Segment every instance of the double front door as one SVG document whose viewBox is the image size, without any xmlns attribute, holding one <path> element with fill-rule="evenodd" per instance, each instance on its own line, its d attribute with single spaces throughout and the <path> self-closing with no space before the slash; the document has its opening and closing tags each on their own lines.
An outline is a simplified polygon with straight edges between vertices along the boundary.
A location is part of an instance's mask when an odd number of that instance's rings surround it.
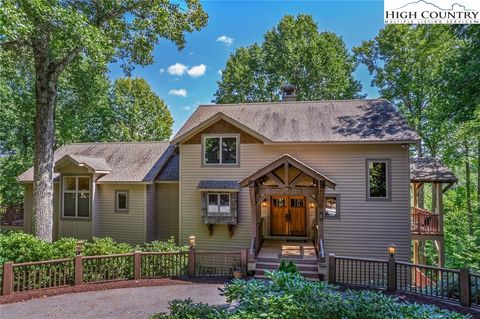
<svg viewBox="0 0 480 319">
<path fill-rule="evenodd" d="M 271 235 L 282 236 L 306 236 L 307 234 L 306 230 L 307 226 L 306 209 L 306 200 L 304 196 L 271 196 Z"/>
</svg>

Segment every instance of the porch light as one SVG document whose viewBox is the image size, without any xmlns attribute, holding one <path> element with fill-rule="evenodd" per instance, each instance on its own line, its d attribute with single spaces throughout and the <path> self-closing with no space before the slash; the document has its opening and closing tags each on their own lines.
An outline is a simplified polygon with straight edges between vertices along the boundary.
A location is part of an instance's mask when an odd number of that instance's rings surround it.
<svg viewBox="0 0 480 319">
<path fill-rule="evenodd" d="M 78 240 L 76 244 L 76 253 L 77 255 L 81 255 L 83 251 L 83 249 L 84 241 L 80 240 Z"/>
<path fill-rule="evenodd" d="M 195 243 L 196 239 L 194 235 L 190 235 L 192 236 L 189 236 L 188 241 L 189 241 L 189 245 L 190 247 L 194 247 L 195 245 Z"/>
<path fill-rule="evenodd" d="M 310 208 L 315 208 L 315 203 L 314 202 L 310 202 Z"/>
<path fill-rule="evenodd" d="M 263 200 L 265 201 L 262 201 L 262 207 L 267 207 L 267 200 Z"/>
<path fill-rule="evenodd" d="M 391 257 L 395 257 L 394 256 L 396 252 L 396 245 L 394 244 L 390 244 L 388 247 L 388 253 Z"/>
</svg>

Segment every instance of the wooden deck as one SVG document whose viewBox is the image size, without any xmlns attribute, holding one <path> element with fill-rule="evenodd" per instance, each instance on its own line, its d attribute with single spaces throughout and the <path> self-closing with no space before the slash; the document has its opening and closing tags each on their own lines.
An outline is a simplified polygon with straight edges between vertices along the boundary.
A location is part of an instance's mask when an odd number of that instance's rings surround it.
<svg viewBox="0 0 480 319">
<path fill-rule="evenodd" d="M 415 235 L 440 235 L 442 234 L 439 223 L 439 214 L 434 213 L 425 209 L 418 208 L 413 206 L 411 213 L 411 233 Z"/>
</svg>

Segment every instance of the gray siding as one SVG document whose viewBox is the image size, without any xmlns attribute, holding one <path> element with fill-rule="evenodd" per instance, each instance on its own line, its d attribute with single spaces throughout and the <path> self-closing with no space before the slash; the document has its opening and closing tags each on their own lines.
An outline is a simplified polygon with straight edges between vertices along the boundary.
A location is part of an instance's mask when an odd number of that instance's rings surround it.
<svg viewBox="0 0 480 319">
<path fill-rule="evenodd" d="M 203 180 L 240 180 L 268 164 L 283 154 L 288 153 L 332 179 L 338 184 L 335 193 L 341 194 L 341 220 L 325 219 L 325 253 L 334 253 L 338 255 L 380 257 L 386 257 L 386 248 L 389 243 L 395 243 L 398 248 L 398 259 L 408 260 L 410 252 L 409 187 L 409 167 L 408 148 L 397 145 L 380 144 L 374 145 L 280 145 L 242 144 L 240 148 L 240 167 L 201 167 L 201 144 L 182 144 L 180 148 L 181 159 L 180 166 L 180 206 L 181 242 L 186 243 L 189 235 L 193 234 L 197 236 L 198 247 L 212 249 L 225 249 L 248 248 L 250 244 L 250 206 L 248 189 L 242 189 L 239 194 L 239 225 L 234 228 L 234 236 L 229 238 L 226 225 L 216 225 L 212 236 L 208 235 L 207 227 L 201 223 L 201 206 L 200 193 L 197 189 L 198 181 Z M 388 202 L 366 202 L 366 168 L 365 161 L 370 158 L 391 159 L 391 170 L 392 200 Z"/>
<path fill-rule="evenodd" d="M 179 184 L 174 182 L 169 182 L 167 183 L 157 183 L 157 228 L 158 226 L 157 235 L 157 239 L 162 240 L 168 240 L 173 235 L 178 243 L 179 235 Z"/>
<path fill-rule="evenodd" d="M 96 189 L 96 197 L 98 213 L 97 217 L 98 225 L 99 237 L 111 237 L 116 240 L 122 242 L 127 242 L 133 244 L 142 244 L 146 239 L 146 221 L 145 217 L 146 207 L 146 185 L 142 184 L 97 184 Z M 128 213 L 115 213 L 115 190 L 128 190 L 129 194 Z"/>
<path fill-rule="evenodd" d="M 156 184 L 150 184 L 146 186 L 146 241 L 149 242 L 155 240 L 157 236 L 157 227 L 156 216 L 157 197 Z"/>
</svg>

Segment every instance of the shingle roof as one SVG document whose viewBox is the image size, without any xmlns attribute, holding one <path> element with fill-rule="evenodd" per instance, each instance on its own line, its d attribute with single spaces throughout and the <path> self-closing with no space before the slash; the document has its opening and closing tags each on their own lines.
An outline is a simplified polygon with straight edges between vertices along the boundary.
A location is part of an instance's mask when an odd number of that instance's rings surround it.
<svg viewBox="0 0 480 319">
<path fill-rule="evenodd" d="M 219 189 L 238 190 L 240 187 L 238 182 L 236 181 L 230 181 L 210 180 L 201 180 L 198 185 L 196 189 Z"/>
<path fill-rule="evenodd" d="M 452 171 L 451 171 L 438 160 L 431 158 L 410 158 L 410 178 L 412 182 L 438 182 L 453 183 L 458 181 L 458 180 Z"/>
<path fill-rule="evenodd" d="M 110 171 L 111 169 L 110 165 L 108 164 L 104 158 L 98 157 L 94 157 L 84 156 L 71 154 L 67 154 L 54 163 L 56 164 L 64 160 L 73 160 L 75 164 L 82 164 L 87 166 L 95 171 Z"/>
<path fill-rule="evenodd" d="M 179 179 L 179 154 L 176 152 L 174 152 L 171 157 L 165 165 L 161 170 L 160 174 L 157 176 L 156 181 L 178 181 Z"/>
<path fill-rule="evenodd" d="M 240 126 L 248 131 L 261 136 L 267 142 L 320 142 L 324 143 L 373 142 L 418 142 L 420 137 L 395 110 L 387 100 L 332 100 L 330 101 L 314 101 L 234 104 L 200 105 L 176 135 L 171 143 L 176 143 L 196 132 L 201 127 L 217 116 Z"/>
<path fill-rule="evenodd" d="M 97 180 L 101 182 L 150 182 L 156 176 L 163 165 L 161 161 L 167 159 L 164 156 L 167 150 L 171 151 L 174 147 L 167 142 L 134 142 L 130 143 L 122 142 L 109 142 L 105 143 L 77 143 L 65 145 L 57 150 L 54 155 L 54 161 L 56 162 L 67 154 L 74 159 L 81 161 L 87 161 L 92 165 L 96 165 L 104 168 L 108 166 L 110 172 Z M 32 167 L 18 177 L 18 181 L 23 182 L 28 182 L 33 181 L 33 169 Z M 55 178 L 59 175 L 56 173 Z"/>
</svg>

